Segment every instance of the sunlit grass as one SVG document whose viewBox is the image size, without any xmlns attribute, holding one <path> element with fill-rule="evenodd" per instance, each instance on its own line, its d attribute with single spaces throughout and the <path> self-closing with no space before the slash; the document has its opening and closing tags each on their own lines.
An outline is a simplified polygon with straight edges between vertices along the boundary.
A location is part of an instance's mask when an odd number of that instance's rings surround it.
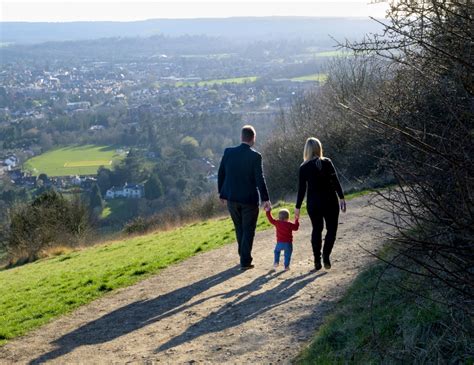
<svg viewBox="0 0 474 365">
<path fill-rule="evenodd" d="M 337 57 L 346 56 L 351 54 L 352 53 L 347 51 L 341 50 L 335 50 L 331 51 L 327 51 L 319 52 L 315 53 L 315 56 L 318 57 Z"/>
<path fill-rule="evenodd" d="M 302 76 L 291 78 L 291 81 L 299 82 L 312 81 L 316 81 L 320 83 L 323 83 L 327 81 L 328 75 L 324 73 L 316 73 L 314 74 L 304 75 Z"/>
<path fill-rule="evenodd" d="M 248 77 L 240 77 L 223 79 L 219 79 L 207 80 L 195 82 L 189 82 L 179 81 L 175 83 L 175 86 L 200 86 L 198 87 L 209 86 L 227 84 L 235 84 L 250 83 L 254 82 L 259 78 L 256 76 L 250 76 Z"/>
</svg>

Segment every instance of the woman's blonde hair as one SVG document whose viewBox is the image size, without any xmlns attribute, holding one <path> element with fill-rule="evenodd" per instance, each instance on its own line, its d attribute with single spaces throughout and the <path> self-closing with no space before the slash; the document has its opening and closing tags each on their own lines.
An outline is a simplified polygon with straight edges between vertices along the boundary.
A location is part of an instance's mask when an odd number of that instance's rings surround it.
<svg viewBox="0 0 474 365">
<path fill-rule="evenodd" d="M 313 137 L 311 137 L 307 139 L 304 147 L 304 151 L 303 156 L 304 162 L 306 162 L 316 157 L 323 159 L 323 151 L 321 142 L 317 138 Z"/>
</svg>

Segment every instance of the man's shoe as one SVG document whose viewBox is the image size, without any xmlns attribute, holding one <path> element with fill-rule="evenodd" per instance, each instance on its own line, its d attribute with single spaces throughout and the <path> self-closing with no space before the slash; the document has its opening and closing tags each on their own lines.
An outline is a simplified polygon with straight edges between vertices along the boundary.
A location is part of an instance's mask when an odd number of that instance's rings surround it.
<svg viewBox="0 0 474 365">
<path fill-rule="evenodd" d="M 250 270 L 248 269 L 253 269 L 254 267 L 254 265 L 250 264 L 252 265 L 245 266 L 241 266 L 240 269 L 241 271 Z"/>
<path fill-rule="evenodd" d="M 318 271 L 322 269 L 321 261 L 320 260 L 316 260 L 315 263 L 315 271 Z"/>
<path fill-rule="evenodd" d="M 331 269 L 331 263 L 329 259 L 329 257 L 323 259 L 324 264 L 324 268 L 327 270 Z"/>
</svg>

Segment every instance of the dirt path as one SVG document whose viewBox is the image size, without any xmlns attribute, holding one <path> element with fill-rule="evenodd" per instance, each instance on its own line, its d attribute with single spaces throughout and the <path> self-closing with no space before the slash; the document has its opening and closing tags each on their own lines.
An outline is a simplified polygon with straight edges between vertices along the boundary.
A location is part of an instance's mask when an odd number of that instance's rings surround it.
<svg viewBox="0 0 474 365">
<path fill-rule="evenodd" d="M 274 241 L 274 230 L 257 233 L 253 254 L 256 268 L 245 272 L 238 271 L 236 245 L 232 244 L 191 258 L 131 287 L 117 291 L 0 348 L 0 364 L 20 363 L 93 364 L 155 363 L 186 364 L 203 363 L 262 364 L 289 363 L 308 342 L 328 311 L 343 293 L 344 289 L 371 258 L 358 244 L 373 250 L 380 246 L 381 237 L 390 228 L 369 217 L 388 219 L 388 215 L 369 203 L 369 196 L 349 201 L 347 214 L 341 216 L 338 237 L 332 257 L 333 269 L 312 274 L 309 219 L 303 219 L 301 228 L 296 234 L 291 270 L 287 272 L 271 272 Z"/>
</svg>

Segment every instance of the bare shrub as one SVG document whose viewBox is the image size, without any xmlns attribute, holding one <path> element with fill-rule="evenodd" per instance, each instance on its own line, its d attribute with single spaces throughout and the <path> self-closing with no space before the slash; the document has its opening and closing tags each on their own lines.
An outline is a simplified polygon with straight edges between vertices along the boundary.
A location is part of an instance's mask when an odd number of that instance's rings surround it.
<svg viewBox="0 0 474 365">
<path fill-rule="evenodd" d="M 10 218 L 10 225 L 6 244 L 11 264 L 25 262 L 31 262 L 45 255 L 44 251 L 48 251 L 57 246 L 67 246 L 72 247 L 79 244 L 90 228 L 90 216 L 87 208 L 77 196 L 71 201 L 64 198 L 61 194 L 51 190 L 36 197 L 31 204 L 18 207 L 12 211 Z"/>
<path fill-rule="evenodd" d="M 130 234 L 144 233 L 156 230 L 161 230 L 172 229 L 184 224 L 207 219 L 226 213 L 226 207 L 222 205 L 216 194 L 207 194 L 190 200 L 187 204 L 177 207 L 169 207 L 156 214 L 146 217 L 138 217 L 133 219 L 124 226 L 123 233 Z"/>
<path fill-rule="evenodd" d="M 323 87 L 307 93 L 304 97 L 295 101 L 290 111 L 286 114 L 282 112 L 277 121 L 278 128 L 273 134 L 263 148 L 265 160 L 265 171 L 272 194 L 281 198 L 296 191 L 298 169 L 302 161 L 302 151 L 306 139 L 312 135 L 322 141 L 324 154 L 334 161 L 340 175 L 340 179 L 346 190 L 352 190 L 379 185 L 390 181 L 391 177 L 381 167 L 378 162 L 382 145 L 386 143 L 384 139 L 355 123 L 353 117 L 344 112 L 336 102 L 345 95 L 371 95 L 371 91 L 384 82 L 384 76 L 381 72 L 381 66 L 374 58 L 362 57 L 335 59 L 331 65 L 327 82 Z"/>
<path fill-rule="evenodd" d="M 400 234 L 392 240 L 399 248 L 399 256 L 415 264 L 414 274 L 431 282 L 430 287 L 448 289 L 445 302 L 457 307 L 463 302 L 468 310 L 474 295 L 474 213 L 472 192 L 474 187 L 473 98 L 474 85 L 473 80 L 474 63 L 472 49 L 474 43 L 472 29 L 473 10 L 471 1 L 422 1 L 403 0 L 392 2 L 384 34 L 370 36 L 362 42 L 344 45 L 362 55 L 370 54 L 375 58 L 386 62 L 387 80 L 370 95 L 338 94 L 337 104 L 355 120 L 386 141 L 381 163 L 396 179 L 398 187 L 383 194 L 396 219 Z M 404 268 L 394 260 L 392 264 Z"/>
</svg>

